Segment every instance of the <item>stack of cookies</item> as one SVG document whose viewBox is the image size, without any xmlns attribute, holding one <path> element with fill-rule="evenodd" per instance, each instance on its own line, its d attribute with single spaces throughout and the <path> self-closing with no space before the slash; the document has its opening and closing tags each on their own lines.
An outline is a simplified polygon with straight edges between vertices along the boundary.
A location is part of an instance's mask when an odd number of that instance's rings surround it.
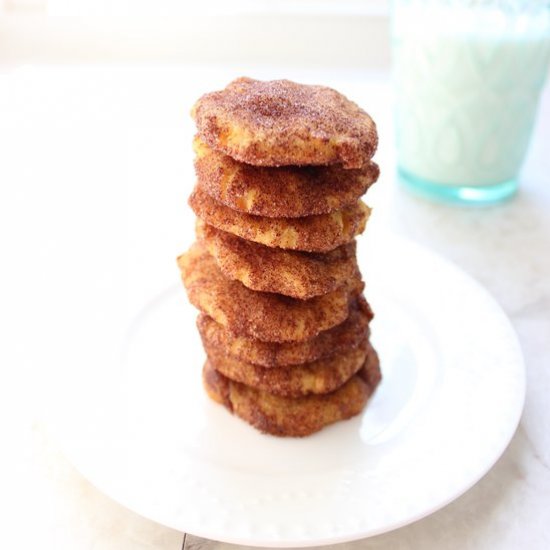
<svg viewBox="0 0 550 550">
<path fill-rule="evenodd" d="M 263 432 L 284 436 L 304 436 L 320 430 L 325 425 L 359 414 L 381 379 L 378 358 L 368 339 L 372 311 L 362 294 L 364 286 L 357 266 L 355 237 L 363 231 L 371 210 L 359 199 L 378 178 L 379 168 L 371 160 L 377 145 L 376 125 L 362 109 L 331 88 L 296 84 L 285 80 L 265 82 L 240 77 L 221 91 L 203 95 L 192 109 L 198 132 L 195 141 L 197 184 L 188 202 L 197 216 L 197 242 L 177 260 L 190 302 L 201 311 L 197 323 L 208 358 L 202 374 L 208 395 Z"/>
</svg>

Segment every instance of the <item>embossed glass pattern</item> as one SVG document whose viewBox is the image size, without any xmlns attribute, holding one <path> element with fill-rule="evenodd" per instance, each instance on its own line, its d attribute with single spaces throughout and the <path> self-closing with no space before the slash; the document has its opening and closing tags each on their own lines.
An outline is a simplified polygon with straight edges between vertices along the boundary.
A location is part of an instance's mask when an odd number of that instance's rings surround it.
<svg viewBox="0 0 550 550">
<path fill-rule="evenodd" d="M 527 150 L 536 113 L 539 95 L 546 76 L 550 51 L 550 2 L 541 0 L 395 0 L 393 8 L 392 32 L 393 36 L 396 131 L 399 169 L 404 183 L 422 191 L 448 198 L 469 201 L 492 201 L 504 198 L 515 191 L 519 171 Z"/>
</svg>

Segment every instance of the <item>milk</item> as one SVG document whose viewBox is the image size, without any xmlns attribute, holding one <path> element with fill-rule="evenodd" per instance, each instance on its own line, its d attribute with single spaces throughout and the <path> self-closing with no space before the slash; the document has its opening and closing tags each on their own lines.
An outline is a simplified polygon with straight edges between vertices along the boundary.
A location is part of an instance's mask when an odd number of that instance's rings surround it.
<svg viewBox="0 0 550 550">
<path fill-rule="evenodd" d="M 527 149 L 536 112 L 539 94 L 546 76 L 550 51 L 550 34 L 547 16 L 517 15 L 510 17 L 497 10 L 480 7 L 475 9 L 460 7 L 437 8 L 413 3 L 398 7 L 394 15 L 394 74 L 396 101 L 396 127 L 399 167 L 406 173 L 429 182 L 447 185 L 485 186 L 512 180 L 517 176 Z"/>
</svg>

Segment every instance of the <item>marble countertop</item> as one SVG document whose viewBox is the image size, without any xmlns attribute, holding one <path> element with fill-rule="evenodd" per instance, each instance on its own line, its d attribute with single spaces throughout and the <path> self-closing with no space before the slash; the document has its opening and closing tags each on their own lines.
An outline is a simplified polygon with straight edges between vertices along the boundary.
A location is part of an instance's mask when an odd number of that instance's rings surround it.
<svg viewBox="0 0 550 550">
<path fill-rule="evenodd" d="M 0 461 L 4 516 L 10 519 L 0 535 L 4 546 L 12 548 L 171 550 L 182 548 L 228 549 L 237 547 L 185 535 L 140 517 L 104 496 L 77 473 L 57 447 L 40 413 L 41 382 L 47 378 L 48 365 L 56 360 L 55 351 L 46 344 L 54 337 L 39 311 L 43 305 L 35 288 L 42 261 L 52 253 L 53 242 L 43 240 L 39 216 L 65 216 L 73 201 L 95 200 L 84 190 L 55 195 L 56 182 L 78 176 L 89 187 L 97 177 L 105 177 L 107 161 L 110 174 L 127 176 L 121 200 L 129 200 L 129 227 L 137 231 L 128 261 L 144 272 L 139 284 L 128 287 L 129 315 L 160 283 L 165 271 L 144 268 L 144 255 L 149 265 L 163 265 L 186 240 L 169 234 L 181 227 L 181 206 L 164 213 L 169 220 L 163 227 L 141 227 L 132 218 L 132 212 L 163 207 L 163 201 L 188 194 L 192 180 L 181 185 L 181 176 L 190 174 L 190 154 L 180 154 L 192 132 L 184 112 L 200 92 L 218 86 L 237 72 L 172 69 L 26 69 L 1 74 L 0 108 L 5 123 L 0 131 L 0 152 L 6 153 L 0 173 L 10 183 L 7 200 L 0 206 L 2 235 L 9 237 L 5 250 L 18 268 L 7 274 L 6 293 L 6 365 L 11 365 L 9 383 L 2 390 L 2 425 L 10 443 Z M 377 223 L 432 249 L 454 262 L 488 288 L 509 316 L 519 336 L 527 364 L 527 399 L 520 425 L 506 452 L 489 473 L 466 494 L 433 515 L 390 533 L 338 546 L 344 550 L 357 548 L 384 549 L 514 550 L 524 547 L 536 550 L 549 549 L 548 504 L 550 497 L 550 410 L 547 403 L 550 389 L 550 229 L 550 89 L 545 90 L 533 142 L 522 175 L 520 193 L 506 204 L 485 208 L 462 208 L 433 203 L 407 194 L 395 182 L 388 81 L 384 75 L 332 74 L 303 74 L 301 79 L 329 82 L 363 104 L 379 124 L 381 145 L 377 157 L 383 176 L 367 197 L 374 208 Z M 75 128 L 89 130 L 88 117 L 109 121 L 109 131 L 102 134 L 106 147 L 95 149 L 92 163 L 89 149 L 61 149 L 83 138 Z M 153 200 L 139 189 L 154 162 L 172 157 L 180 160 L 159 164 L 159 172 L 168 182 Z M 117 171 L 122 157 L 125 164 L 129 154 L 134 160 L 134 172 Z M 117 124 L 131 130 L 128 141 L 119 140 Z M 69 169 L 49 160 L 65 157 Z M 264 70 L 253 73 L 268 77 L 279 73 Z M 70 251 L 79 262 L 79 251 Z M 111 156 L 115 141 L 119 150 Z M 300 80 L 300 74 L 287 75 Z"/>
</svg>

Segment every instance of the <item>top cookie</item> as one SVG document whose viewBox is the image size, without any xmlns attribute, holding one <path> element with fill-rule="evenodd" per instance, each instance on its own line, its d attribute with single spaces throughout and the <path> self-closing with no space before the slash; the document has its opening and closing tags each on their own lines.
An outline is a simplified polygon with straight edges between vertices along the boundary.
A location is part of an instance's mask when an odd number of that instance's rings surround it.
<svg viewBox="0 0 550 550">
<path fill-rule="evenodd" d="M 203 95 L 193 107 L 192 112 L 200 136 L 207 144 L 241 162 L 260 166 L 317 165 L 342 164 L 344 168 L 360 168 L 366 165 L 376 150 L 378 138 L 375 124 L 368 114 L 341 94 L 328 87 L 298 84 L 287 80 L 259 81 L 242 77 L 230 83 L 224 90 Z"/>
</svg>

